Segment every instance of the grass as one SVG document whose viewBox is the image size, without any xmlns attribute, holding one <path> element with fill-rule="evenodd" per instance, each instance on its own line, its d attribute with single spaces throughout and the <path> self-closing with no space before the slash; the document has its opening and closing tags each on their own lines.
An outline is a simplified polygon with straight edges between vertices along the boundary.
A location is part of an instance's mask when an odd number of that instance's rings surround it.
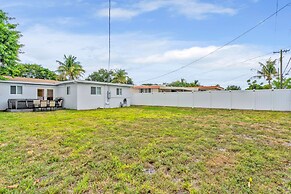
<svg viewBox="0 0 291 194">
<path fill-rule="evenodd" d="M 69 110 L 50 112 L 24 113 L 0 113 L 0 193 L 110 193 L 114 192 L 129 193 L 287 193 L 291 191 L 291 156 L 290 152 L 291 140 L 291 114 L 282 112 L 195 109 L 160 107 L 131 107 L 131 108 L 79 111 Z"/>
</svg>

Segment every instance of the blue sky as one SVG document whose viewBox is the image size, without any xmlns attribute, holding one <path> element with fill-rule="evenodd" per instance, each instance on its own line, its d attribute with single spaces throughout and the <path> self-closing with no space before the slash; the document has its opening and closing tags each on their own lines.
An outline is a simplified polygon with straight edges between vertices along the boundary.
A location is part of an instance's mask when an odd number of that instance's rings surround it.
<svg viewBox="0 0 291 194">
<path fill-rule="evenodd" d="M 143 80 L 147 80 L 176 69 L 193 61 L 218 48 L 276 11 L 276 0 L 167 0 L 112 0 L 112 68 L 125 68 L 137 84 L 141 84 Z M 61 1 L 53 0 L 0 0 L 0 8 L 16 19 L 19 24 L 19 29 L 23 35 L 21 42 L 26 46 L 22 49 L 25 53 L 20 56 L 22 62 L 40 64 L 51 69 L 57 69 L 56 60 L 61 60 L 64 54 L 72 54 L 76 56 L 86 70 L 86 76 L 93 71 L 107 67 L 108 45 L 108 0 L 65 0 Z M 242 63 L 242 61 L 284 48 L 291 48 L 291 5 L 265 23 L 225 48 L 206 58 L 179 71 L 157 79 L 146 82 L 159 83 L 168 82 L 184 78 L 188 81 L 198 80 L 204 85 L 220 84 L 224 86 L 234 84 L 246 87 L 246 80 L 255 73 L 251 69 L 259 68 L 258 61 L 264 61 L 270 57 L 275 59 L 279 56 L 271 54 L 257 59 Z M 291 2 L 290 0 L 279 0 L 279 8 Z M 288 60 L 291 54 L 287 54 L 284 60 Z"/>
</svg>

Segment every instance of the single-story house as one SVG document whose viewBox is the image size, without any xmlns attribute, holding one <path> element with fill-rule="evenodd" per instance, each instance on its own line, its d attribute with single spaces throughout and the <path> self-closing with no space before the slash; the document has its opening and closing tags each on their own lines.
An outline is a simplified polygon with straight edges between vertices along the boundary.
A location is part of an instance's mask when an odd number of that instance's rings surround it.
<svg viewBox="0 0 291 194">
<path fill-rule="evenodd" d="M 133 93 L 148 93 L 165 92 L 191 92 L 202 91 L 219 90 L 223 90 L 225 89 L 219 86 L 206 86 L 188 87 L 177 87 L 158 85 L 149 85 L 151 86 L 146 85 L 142 85 L 140 86 L 134 86 L 132 89 Z"/>
<path fill-rule="evenodd" d="M 63 107 L 69 109 L 84 110 L 102 108 L 113 108 L 123 106 L 130 106 L 131 98 L 131 93 L 130 89 L 132 85 L 99 82 L 79 80 L 63 81 L 58 81 L 38 79 L 18 77 L 12 77 L 6 76 L 7 80 L 0 80 L 0 110 L 5 110 L 8 106 L 8 99 L 31 99 L 52 100 L 56 98 L 64 98 Z"/>
</svg>

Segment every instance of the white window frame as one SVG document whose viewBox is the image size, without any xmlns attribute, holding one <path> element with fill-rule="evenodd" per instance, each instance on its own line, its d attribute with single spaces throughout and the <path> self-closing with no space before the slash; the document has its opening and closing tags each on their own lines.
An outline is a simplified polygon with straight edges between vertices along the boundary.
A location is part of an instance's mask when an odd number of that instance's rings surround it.
<svg viewBox="0 0 291 194">
<path fill-rule="evenodd" d="M 143 88 L 145 89 L 140 89 L 140 93 L 152 93 L 152 92 L 151 88 Z"/>
<path fill-rule="evenodd" d="M 21 85 L 10 85 L 10 95 L 23 95 L 23 86 Z M 12 87 L 15 87 L 15 94 L 12 94 Z M 18 92 L 21 91 L 21 93 Z M 20 88 L 22 89 L 19 89 Z"/>
<path fill-rule="evenodd" d="M 91 86 L 90 89 L 90 94 L 93 95 L 97 95 L 97 87 L 93 86 Z M 94 91 L 96 92 L 92 93 L 92 89 L 96 89 Z"/>
<path fill-rule="evenodd" d="M 90 94 L 93 95 L 101 95 L 102 94 L 101 89 L 101 87 L 95 86 L 91 86 L 90 90 Z M 92 88 L 95 88 L 95 93 L 92 93 Z"/>
<path fill-rule="evenodd" d="M 122 88 L 116 88 L 116 95 L 118 96 L 122 96 Z"/>
<path fill-rule="evenodd" d="M 96 87 L 96 95 L 102 95 L 102 91 L 101 87 Z"/>
</svg>

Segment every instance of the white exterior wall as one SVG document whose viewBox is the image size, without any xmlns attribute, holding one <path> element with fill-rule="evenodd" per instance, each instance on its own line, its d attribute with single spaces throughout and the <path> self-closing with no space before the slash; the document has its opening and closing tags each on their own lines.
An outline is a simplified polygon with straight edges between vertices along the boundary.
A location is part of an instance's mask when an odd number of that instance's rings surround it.
<svg viewBox="0 0 291 194">
<path fill-rule="evenodd" d="M 53 89 L 54 97 L 54 98 L 58 95 L 57 93 L 56 86 L 45 85 L 39 84 L 30 84 L 24 83 L 26 84 L 20 83 L 0 82 L 0 110 L 4 110 L 8 108 L 8 102 L 7 104 L 8 99 L 37 99 L 37 89 L 44 89 L 44 94 L 46 99 L 47 95 L 47 89 Z M 22 94 L 10 94 L 10 86 L 22 86 Z"/>
<path fill-rule="evenodd" d="M 77 90 L 77 84 L 75 83 L 69 83 L 67 84 L 63 84 L 56 86 L 57 94 L 56 98 L 57 97 L 62 97 L 64 99 L 63 104 L 63 108 L 70 109 L 77 109 Z M 68 85 L 70 88 L 70 93 L 71 94 L 67 95 L 67 89 Z"/>
<path fill-rule="evenodd" d="M 111 92 L 111 99 L 109 100 L 109 104 L 106 104 L 107 100 L 107 87 L 109 87 L 105 85 L 96 84 L 92 83 L 77 83 L 77 108 L 75 109 L 81 110 L 85 110 L 101 108 L 115 108 L 120 107 L 120 102 L 121 104 L 125 98 L 127 101 L 127 106 L 130 106 L 131 98 L 131 94 L 130 89 L 129 87 L 119 86 L 109 86 Z M 91 87 L 101 87 L 101 95 L 91 95 Z M 116 89 L 118 88 L 122 88 L 122 95 L 117 97 L 116 93 Z"/>
<path fill-rule="evenodd" d="M 209 108 L 232 109 L 264 110 L 287 111 L 291 111 L 291 89 L 283 89 L 281 90 L 268 90 L 246 91 L 216 91 L 194 92 L 191 93 L 187 92 L 163 93 L 153 93 L 149 94 L 145 93 L 134 93 L 132 96 L 132 104 L 135 105 L 162 106 L 188 107 L 199 108 Z"/>
<path fill-rule="evenodd" d="M 111 99 L 109 101 L 109 105 L 105 107 L 108 108 L 115 108 L 120 107 L 120 103 L 122 103 L 125 98 L 127 101 L 127 106 L 130 106 L 131 104 L 131 98 L 132 94 L 130 88 L 131 87 L 119 86 L 109 86 L 109 89 L 111 93 Z M 118 88 L 122 88 L 122 95 L 117 95 L 116 93 L 116 89 Z M 105 85 L 106 91 L 108 86 L 106 86 Z M 105 98 L 106 100 L 106 95 Z"/>
</svg>

